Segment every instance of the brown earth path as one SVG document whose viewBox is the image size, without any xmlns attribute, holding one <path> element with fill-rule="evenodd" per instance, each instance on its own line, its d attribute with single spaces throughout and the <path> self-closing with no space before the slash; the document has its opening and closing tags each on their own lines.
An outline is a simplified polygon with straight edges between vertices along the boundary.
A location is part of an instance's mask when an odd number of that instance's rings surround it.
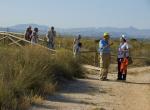
<svg viewBox="0 0 150 110">
<path fill-rule="evenodd" d="M 98 73 L 97 75 L 95 71 L 94 74 L 90 75 L 85 79 L 78 79 L 75 81 L 69 81 L 64 85 L 62 86 L 63 90 L 60 91 L 54 94 L 53 96 L 49 96 L 48 100 L 45 100 L 41 106 L 36 106 L 32 107 L 32 110 L 150 110 L 150 67 L 139 67 L 135 68 L 129 69 L 129 73 L 127 77 L 128 77 L 126 82 L 118 81 L 116 81 L 116 74 L 109 74 L 109 81 L 99 81 L 98 78 Z"/>
</svg>

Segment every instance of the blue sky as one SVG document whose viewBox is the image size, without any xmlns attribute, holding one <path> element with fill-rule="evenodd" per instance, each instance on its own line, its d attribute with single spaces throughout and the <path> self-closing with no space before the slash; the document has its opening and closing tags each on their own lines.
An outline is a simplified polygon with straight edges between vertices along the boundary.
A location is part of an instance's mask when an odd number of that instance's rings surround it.
<svg viewBox="0 0 150 110">
<path fill-rule="evenodd" d="M 17 24 L 21 24 L 32 23 L 48 25 L 50 26 L 53 25 L 56 27 L 64 28 L 81 27 L 126 27 L 133 26 L 142 29 L 150 28 L 150 0 L 0 0 L 0 26 L 9 26 Z"/>
</svg>

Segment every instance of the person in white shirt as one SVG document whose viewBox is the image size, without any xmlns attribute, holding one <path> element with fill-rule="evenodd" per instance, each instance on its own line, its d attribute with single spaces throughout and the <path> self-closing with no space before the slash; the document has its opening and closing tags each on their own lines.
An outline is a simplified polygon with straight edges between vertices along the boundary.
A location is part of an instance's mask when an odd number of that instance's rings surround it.
<svg viewBox="0 0 150 110">
<path fill-rule="evenodd" d="M 120 39 L 120 44 L 118 50 L 118 56 L 117 60 L 118 64 L 118 79 L 116 80 L 126 80 L 127 70 L 126 71 L 124 74 L 122 73 L 121 68 L 121 64 L 124 58 L 128 58 L 129 56 L 129 48 L 126 37 L 124 36 L 126 35 L 122 35 L 122 37 Z"/>
<path fill-rule="evenodd" d="M 38 32 L 38 28 L 34 28 L 34 30 L 31 36 L 31 44 L 35 44 L 38 43 L 38 36 L 39 38 Z"/>
<path fill-rule="evenodd" d="M 74 56 L 78 55 L 80 52 L 81 46 L 82 48 L 82 43 L 80 42 L 81 38 L 81 35 L 78 36 L 78 37 L 74 39 L 73 46 L 73 52 Z"/>
</svg>

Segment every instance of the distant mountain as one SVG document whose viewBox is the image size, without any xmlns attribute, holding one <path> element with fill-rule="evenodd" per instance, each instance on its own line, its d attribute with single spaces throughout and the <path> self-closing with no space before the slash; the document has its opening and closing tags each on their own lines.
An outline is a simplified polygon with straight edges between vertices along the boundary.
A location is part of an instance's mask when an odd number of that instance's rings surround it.
<svg viewBox="0 0 150 110">
<path fill-rule="evenodd" d="M 9 29 L 9 31 L 18 32 L 25 32 L 26 28 L 30 26 L 32 26 L 32 28 L 36 28 L 35 27 L 39 28 L 41 34 L 46 34 L 44 33 L 48 30 L 48 26 L 35 24 L 19 24 L 17 25 L 8 27 Z"/>
<path fill-rule="evenodd" d="M 76 36 L 80 34 L 83 36 L 90 37 L 97 37 L 102 36 L 104 32 L 109 32 L 112 36 L 113 37 L 120 37 L 122 33 L 123 34 L 127 35 L 128 37 L 137 38 L 150 38 L 150 29 L 141 30 L 133 27 L 126 28 L 122 28 L 106 27 L 100 27 L 98 28 L 91 27 L 87 28 L 67 28 L 69 29 L 56 28 L 57 33 L 61 34 L 62 35 L 67 35 Z M 48 26 L 44 25 L 32 24 L 18 24 L 18 25 L 7 27 L 9 28 L 0 28 L 0 31 L 18 32 L 25 32 L 26 29 L 29 25 L 33 27 L 31 28 L 38 27 L 40 31 L 40 34 L 46 34 L 48 29 Z"/>
<path fill-rule="evenodd" d="M 140 38 L 150 38 L 150 29 L 144 30 L 137 29 L 133 27 L 125 28 L 121 28 L 105 27 L 102 27 L 98 28 L 79 28 L 67 29 L 62 32 L 65 32 L 65 34 L 71 34 L 76 35 L 80 34 L 84 36 L 92 36 L 97 37 L 102 36 L 104 32 L 109 32 L 112 36 L 113 37 L 119 37 L 123 34 L 124 34 L 129 37 Z"/>
<path fill-rule="evenodd" d="M 25 29 L 29 26 L 40 28 L 41 30 L 45 30 L 49 27 L 44 25 L 30 24 L 20 24 L 18 25 L 17 25 L 9 27 L 9 28 L 16 29 L 24 30 Z"/>
<path fill-rule="evenodd" d="M 0 31 L 6 31 L 8 29 L 6 28 L 0 27 Z"/>
</svg>

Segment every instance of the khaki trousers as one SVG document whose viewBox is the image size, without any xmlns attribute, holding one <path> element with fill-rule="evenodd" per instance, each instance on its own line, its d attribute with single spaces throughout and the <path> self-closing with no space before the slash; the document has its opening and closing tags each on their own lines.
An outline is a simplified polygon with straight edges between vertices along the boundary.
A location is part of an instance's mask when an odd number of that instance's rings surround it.
<svg viewBox="0 0 150 110">
<path fill-rule="evenodd" d="M 100 79 L 102 80 L 107 79 L 108 72 L 110 64 L 111 59 L 111 55 L 109 53 L 105 53 L 101 55 L 100 56 Z"/>
</svg>

